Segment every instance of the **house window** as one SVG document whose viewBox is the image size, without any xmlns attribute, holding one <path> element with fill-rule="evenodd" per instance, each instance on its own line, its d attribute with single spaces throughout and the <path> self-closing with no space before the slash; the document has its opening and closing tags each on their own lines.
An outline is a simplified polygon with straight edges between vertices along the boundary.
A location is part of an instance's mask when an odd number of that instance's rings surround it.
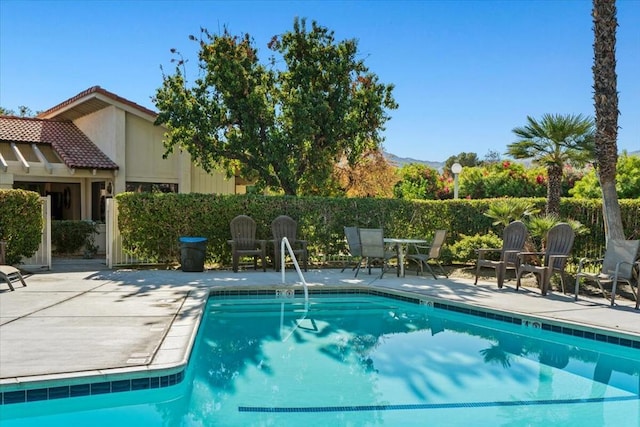
<svg viewBox="0 0 640 427">
<path fill-rule="evenodd" d="M 151 192 L 174 193 L 178 193 L 178 184 L 162 183 L 131 182 L 126 182 L 126 192 Z"/>
</svg>

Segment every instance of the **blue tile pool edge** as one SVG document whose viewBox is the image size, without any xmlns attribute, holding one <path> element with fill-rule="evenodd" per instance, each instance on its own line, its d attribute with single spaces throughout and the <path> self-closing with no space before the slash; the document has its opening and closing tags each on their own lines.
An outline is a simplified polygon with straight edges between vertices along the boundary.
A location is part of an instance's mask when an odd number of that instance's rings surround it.
<svg viewBox="0 0 640 427">
<path fill-rule="evenodd" d="M 6 382 L 0 385 L 0 405 L 73 397 L 87 396 L 100 394 L 163 388 L 180 384 L 185 378 L 188 363 L 209 295 L 209 288 L 199 288 L 190 291 L 174 317 L 171 325 L 162 337 L 162 342 L 155 351 L 151 363 L 147 365 L 79 372 L 36 376 L 37 380 L 21 377 L 14 382 Z M 192 326 L 190 333 L 182 337 L 185 345 L 176 357 L 174 349 L 164 348 L 168 338 L 172 338 L 172 328 L 177 325 L 182 327 L 185 323 Z"/>
<path fill-rule="evenodd" d="M 13 386 L 2 386 L 6 391 L 0 392 L 0 405 L 111 393 L 168 387 L 180 384 L 184 380 L 188 361 L 202 317 L 203 310 L 199 310 L 187 349 L 185 349 L 186 360 L 177 366 L 155 371 L 153 375 L 144 375 L 145 371 L 150 372 L 146 366 L 143 370 L 130 371 L 128 378 L 123 378 L 123 374 L 100 376 L 100 380 L 91 382 L 89 377 L 86 382 L 80 377 L 57 381 L 60 383 L 50 387 L 38 387 L 42 382 L 23 382 Z M 357 286 L 349 288 L 337 287 L 308 289 L 309 294 L 314 295 L 331 294 L 380 296 L 416 304 L 426 305 L 439 309 L 548 331 L 640 350 L 640 339 L 622 334 L 614 334 L 610 331 L 602 330 L 590 326 L 582 328 L 576 325 L 571 325 L 527 315 L 516 314 L 493 309 L 481 308 L 462 303 L 454 303 L 444 300 L 427 296 L 388 289 L 383 290 Z M 273 296 L 280 287 L 273 286 L 268 288 L 233 288 L 211 289 L 203 295 L 203 289 L 195 293 L 196 299 L 204 299 L 205 305 L 208 298 L 218 296 L 232 296 L 255 297 Z M 294 288 L 294 297 L 302 297 L 304 291 L 300 288 Z"/>
</svg>

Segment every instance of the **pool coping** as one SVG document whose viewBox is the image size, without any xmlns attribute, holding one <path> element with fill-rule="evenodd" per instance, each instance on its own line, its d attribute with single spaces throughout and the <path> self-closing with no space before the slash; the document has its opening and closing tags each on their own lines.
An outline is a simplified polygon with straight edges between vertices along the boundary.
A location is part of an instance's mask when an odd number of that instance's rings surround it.
<svg viewBox="0 0 640 427">
<path fill-rule="evenodd" d="M 10 378 L 0 379 L 0 405 L 129 391 L 168 387 L 179 384 L 185 379 L 186 371 L 200 325 L 204 317 L 207 301 L 213 296 L 263 296 L 274 295 L 277 290 L 294 291 L 296 297 L 303 297 L 303 287 L 299 285 L 288 285 L 277 284 L 256 286 L 224 286 L 215 288 L 200 286 L 189 291 L 149 364 L 143 366 Z M 476 303 L 454 301 L 420 292 L 362 285 L 328 285 L 320 288 L 310 287 L 309 294 L 361 294 L 382 296 L 425 305 L 440 309 L 552 332 L 640 350 L 640 334 L 632 334 L 601 326 L 584 325 L 576 322 L 520 312 L 513 309 L 508 311 Z"/>
</svg>

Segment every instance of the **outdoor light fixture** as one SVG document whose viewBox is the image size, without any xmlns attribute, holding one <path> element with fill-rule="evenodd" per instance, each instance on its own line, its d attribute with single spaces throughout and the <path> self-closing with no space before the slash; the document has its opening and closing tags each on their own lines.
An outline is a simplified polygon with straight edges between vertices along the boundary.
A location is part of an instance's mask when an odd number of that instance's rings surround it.
<svg viewBox="0 0 640 427">
<path fill-rule="evenodd" d="M 451 170 L 454 175 L 454 199 L 458 199 L 458 176 L 461 172 L 462 170 L 462 166 L 458 163 L 456 162 L 451 166 Z"/>
</svg>

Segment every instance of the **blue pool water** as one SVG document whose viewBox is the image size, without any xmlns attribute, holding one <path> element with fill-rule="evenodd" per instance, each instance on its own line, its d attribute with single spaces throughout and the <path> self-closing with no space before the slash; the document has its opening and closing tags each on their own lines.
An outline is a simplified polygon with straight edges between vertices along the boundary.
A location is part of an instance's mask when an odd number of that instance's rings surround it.
<svg viewBox="0 0 640 427">
<path fill-rule="evenodd" d="M 173 387 L 0 406 L 0 423 L 3 427 L 77 425 L 106 426 L 435 426 L 443 425 L 504 426 L 634 426 L 640 418 L 640 350 L 552 332 L 508 322 L 477 317 L 380 296 L 356 295 L 312 295 L 308 313 L 300 299 L 217 297 L 210 299 L 184 381 Z"/>
</svg>

